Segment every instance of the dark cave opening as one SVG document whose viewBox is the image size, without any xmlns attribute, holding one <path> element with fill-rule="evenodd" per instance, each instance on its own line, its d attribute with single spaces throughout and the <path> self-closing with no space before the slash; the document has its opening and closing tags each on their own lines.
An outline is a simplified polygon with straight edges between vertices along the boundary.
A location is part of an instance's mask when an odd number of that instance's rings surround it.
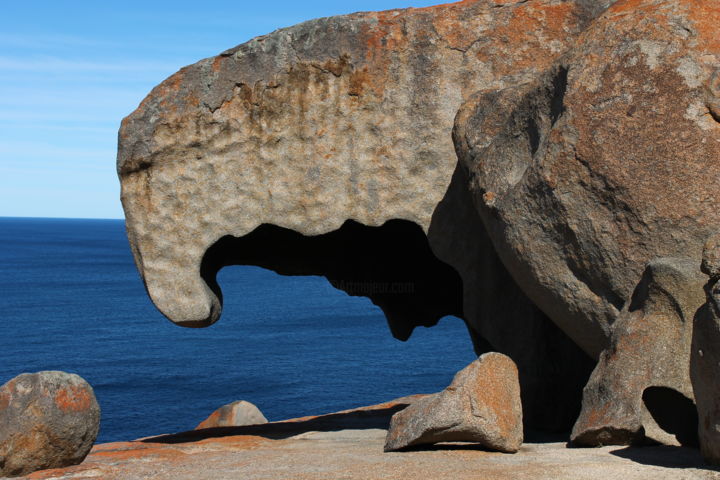
<svg viewBox="0 0 720 480">
<path fill-rule="evenodd" d="M 225 236 L 208 249 L 202 261 L 201 276 L 222 301 L 221 290 L 216 279 L 217 273 L 223 266 L 248 265 L 263 267 L 282 275 L 320 275 L 326 277 L 333 286 L 353 296 L 366 296 L 384 312 L 393 336 L 401 340 L 407 340 L 416 326 L 433 327 L 442 317 L 450 315 L 463 318 L 462 281 L 457 271 L 437 258 L 431 250 L 426 234 L 418 225 L 410 221 L 393 219 L 378 227 L 370 227 L 349 219 L 338 230 L 315 236 L 306 236 L 290 229 L 268 224 L 261 225 L 243 237 Z"/>
</svg>

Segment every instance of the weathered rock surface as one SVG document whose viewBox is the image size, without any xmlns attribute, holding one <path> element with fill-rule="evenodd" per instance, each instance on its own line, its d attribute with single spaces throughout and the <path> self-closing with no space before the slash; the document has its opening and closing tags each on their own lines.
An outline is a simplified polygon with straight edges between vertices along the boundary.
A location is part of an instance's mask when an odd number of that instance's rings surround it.
<svg viewBox="0 0 720 480">
<path fill-rule="evenodd" d="M 706 278 L 700 271 L 698 261 L 689 259 L 660 259 L 650 263 L 632 297 L 614 324 L 610 347 L 604 351 L 584 391 L 582 412 L 573 429 L 571 440 L 575 445 L 587 446 L 629 444 L 643 442 L 646 434 L 659 440 L 665 439 L 643 405 L 643 392 L 650 387 L 665 387 L 676 391 L 691 399 L 693 394 L 690 378 L 690 356 L 694 315 L 705 301 L 703 288 Z M 669 416 L 678 416 L 678 411 L 670 411 Z"/>
<path fill-rule="evenodd" d="M 33 374 L 21 374 L 0 387 L 0 476 L 16 476 L 23 475 L 42 469 L 62 467 L 78 464 L 86 457 L 93 445 L 99 430 L 100 410 L 91 386 L 79 376 L 57 371 L 45 371 Z"/>
<path fill-rule="evenodd" d="M 473 0 L 434 7 L 358 14 L 314 20 L 264 36 L 183 69 L 154 89 L 135 112 L 124 120 L 119 135 L 118 167 L 129 236 L 135 257 L 153 302 L 173 321 L 190 326 L 215 322 L 221 313 L 218 293 L 199 276 L 205 251 L 224 236 L 243 237 L 265 222 L 311 236 L 338 230 L 350 218 L 368 226 L 379 226 L 392 219 L 410 220 L 427 231 L 433 212 L 448 188 L 456 162 L 450 133 L 454 116 L 464 99 L 481 87 L 498 89 L 534 78 L 567 48 L 586 20 L 585 8 L 570 1 L 546 0 L 518 3 L 501 0 Z"/>
<path fill-rule="evenodd" d="M 703 456 L 710 463 L 720 465 L 720 235 L 714 234 L 706 244 L 703 255 L 702 265 L 703 271 L 711 278 L 706 286 L 707 303 L 696 315 L 692 347 L 691 374 L 699 420 L 699 441 Z"/>
<path fill-rule="evenodd" d="M 720 224 L 717 194 L 720 189 L 720 176 L 706 173 L 720 169 L 720 125 L 718 121 L 720 46 L 717 30 L 720 12 L 717 3 L 691 0 L 622 0 L 615 3 L 579 36 L 576 47 L 541 79 L 505 89 L 488 88 L 466 104 L 456 119 L 455 139 L 459 158 L 471 173 L 475 201 L 497 252 L 521 289 L 583 349 L 596 357 L 609 343 L 611 328 L 633 291 L 647 263 L 663 257 L 699 258 L 705 238 Z"/>
<path fill-rule="evenodd" d="M 207 480 L 240 478 L 257 480 L 339 478 L 353 480 L 432 478 L 514 480 L 551 480 L 564 479 L 583 480 L 612 479 L 635 480 L 674 480 L 719 479 L 720 473 L 706 469 L 697 450 L 673 447 L 567 449 L 562 439 L 529 439 L 515 455 L 485 451 L 472 444 L 455 443 L 416 451 L 383 453 L 383 445 L 390 416 L 406 405 L 388 403 L 334 414 L 254 426 L 196 431 L 176 435 L 151 438 L 141 442 L 122 442 L 98 445 L 80 466 L 37 472 L 28 478 L 63 480 L 93 478 L 120 480 L 154 479 L 159 480 Z"/>
<path fill-rule="evenodd" d="M 199 424 L 196 429 L 212 428 L 218 427 L 241 426 L 263 424 L 268 422 L 258 407 L 251 403 L 246 401 L 236 401 L 221 407 L 215 411 L 206 419 Z"/>
<path fill-rule="evenodd" d="M 629 330 L 632 296 L 647 265 L 660 258 L 699 258 L 704 240 L 720 225 L 717 197 L 720 161 L 720 45 L 717 34 L 720 12 L 716 3 L 693 0 L 620 0 L 604 12 L 607 2 L 547 0 L 469 0 L 430 8 L 360 14 L 316 20 L 267 35 L 181 70 L 156 88 L 120 128 L 118 166 L 128 231 L 135 259 L 154 304 L 170 319 L 184 326 L 207 326 L 219 318 L 223 296 L 214 276 L 224 264 L 253 264 L 287 274 L 326 275 L 332 284 L 354 295 L 365 295 L 382 308 L 395 337 L 406 339 L 416 325 L 432 325 L 445 314 L 464 318 L 478 353 L 494 350 L 508 355 L 518 364 L 526 421 L 558 428 L 574 416 L 592 358 L 623 343 L 620 332 L 613 340 L 613 323 L 624 318 L 617 330 Z M 600 369 L 620 372 L 625 356 L 609 353 Z M 595 378 L 596 386 L 618 380 Z M 453 134 L 454 148 L 449 133 L 459 105 Z M 636 357 L 636 368 L 651 371 Z"/>
<path fill-rule="evenodd" d="M 420 399 L 392 417 L 385 444 L 384 451 L 394 451 L 417 445 L 425 445 L 443 442 L 475 442 L 490 449 L 511 453 L 517 452 L 523 441 L 522 410 L 517 368 L 510 358 L 498 353 L 486 353 L 457 374 L 450 385 L 443 391 Z"/>
<path fill-rule="evenodd" d="M 267 35 L 185 68 L 155 88 L 134 113 L 124 120 L 119 135 L 118 169 L 129 236 L 135 259 L 154 304 L 170 319 L 183 326 L 206 326 L 220 317 L 222 294 L 214 278 L 217 270 L 227 264 L 257 264 L 284 274 L 326 275 L 332 284 L 352 294 L 368 296 L 383 309 L 394 336 L 405 340 L 416 325 L 430 326 L 446 315 L 458 315 L 467 322 L 478 353 L 493 350 L 512 356 L 519 368 L 527 419 L 555 427 L 571 423 L 579 407 L 580 392 L 592 364 L 519 290 L 496 255 L 468 193 L 466 173 L 458 169 L 450 131 L 459 106 L 479 88 L 501 89 L 533 80 L 574 43 L 577 35 L 606 2 L 551 0 L 512 2 L 504 0 L 470 0 L 436 7 L 359 14 L 315 20 Z"/>
</svg>

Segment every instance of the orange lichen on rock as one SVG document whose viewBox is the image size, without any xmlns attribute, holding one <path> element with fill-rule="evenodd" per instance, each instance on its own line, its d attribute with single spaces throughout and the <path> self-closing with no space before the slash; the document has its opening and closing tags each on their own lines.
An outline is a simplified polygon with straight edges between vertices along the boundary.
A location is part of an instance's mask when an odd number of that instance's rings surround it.
<svg viewBox="0 0 720 480">
<path fill-rule="evenodd" d="M 90 407 L 93 400 L 90 394 L 90 392 L 83 388 L 76 386 L 72 386 L 70 387 L 61 389 L 56 393 L 55 402 L 59 409 L 63 411 L 72 411 L 77 412 L 85 410 Z"/>
<path fill-rule="evenodd" d="M 575 36 L 580 24 L 575 5 L 571 2 L 554 4 L 530 3 L 512 7 L 512 13 L 506 21 L 498 24 L 488 32 L 488 43 L 476 53 L 478 59 L 493 66 L 493 70 L 496 75 L 506 75 L 514 71 L 520 71 L 534 67 L 540 62 L 545 62 L 548 67 L 561 51 L 565 48 L 566 42 Z"/>
<path fill-rule="evenodd" d="M 22 374 L 0 388 L 0 476 L 15 476 L 27 474 L 40 469 L 80 464 L 90 450 L 99 431 L 100 411 L 91 386 L 77 375 L 54 371 L 47 371 L 33 374 Z"/>
<path fill-rule="evenodd" d="M 214 58 L 212 65 L 212 69 L 216 74 L 220 71 L 223 60 L 226 57 L 219 55 Z"/>
</svg>

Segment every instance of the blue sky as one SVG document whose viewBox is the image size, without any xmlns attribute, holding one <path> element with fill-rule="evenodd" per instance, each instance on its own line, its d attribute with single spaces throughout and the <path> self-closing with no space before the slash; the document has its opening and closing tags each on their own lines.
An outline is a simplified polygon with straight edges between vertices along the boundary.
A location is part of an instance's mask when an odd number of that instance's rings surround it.
<svg viewBox="0 0 720 480">
<path fill-rule="evenodd" d="M 27 1 L 23 2 L 3 2 L 0 20 L 0 216 L 104 218 L 122 218 L 118 182 L 115 172 L 116 137 L 120 120 L 134 109 L 151 88 L 183 66 L 213 55 L 256 36 L 312 18 L 360 11 L 427 6 L 443 2 L 428 0 L 377 0 L 244 2 L 240 1 L 132 1 L 115 2 L 91 1 Z"/>
</svg>

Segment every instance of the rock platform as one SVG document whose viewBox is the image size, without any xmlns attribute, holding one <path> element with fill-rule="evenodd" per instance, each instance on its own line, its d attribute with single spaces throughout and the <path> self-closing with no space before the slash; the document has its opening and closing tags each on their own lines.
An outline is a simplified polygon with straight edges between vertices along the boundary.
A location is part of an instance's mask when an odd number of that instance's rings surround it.
<svg viewBox="0 0 720 480">
<path fill-rule="evenodd" d="M 565 436 L 545 437 L 530 433 L 517 454 L 490 452 L 472 444 L 450 443 L 401 452 L 383 453 L 383 447 L 390 416 L 409 403 L 405 398 L 390 402 L 326 415 L 312 416 L 255 426 L 218 428 L 152 437 L 135 441 L 96 445 L 83 464 L 68 468 L 40 471 L 25 478 L 34 479 L 165 479 L 180 480 L 241 479 L 248 480 L 273 479 L 394 479 L 433 478 L 512 480 L 610 479 L 651 480 L 720 479 L 720 471 L 704 465 L 699 451 L 687 448 L 662 446 L 636 447 L 567 448 Z"/>
</svg>

